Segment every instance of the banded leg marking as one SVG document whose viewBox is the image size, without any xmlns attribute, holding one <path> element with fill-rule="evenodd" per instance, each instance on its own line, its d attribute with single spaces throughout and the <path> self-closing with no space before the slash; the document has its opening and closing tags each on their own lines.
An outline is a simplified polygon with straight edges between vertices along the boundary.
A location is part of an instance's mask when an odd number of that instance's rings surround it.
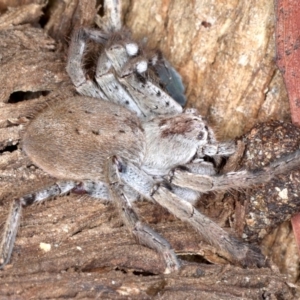
<svg viewBox="0 0 300 300">
<path fill-rule="evenodd" d="M 2 240 L 0 246 L 0 269 L 4 267 L 9 261 L 12 253 L 13 248 L 19 225 L 22 212 L 22 208 L 30 205 L 34 203 L 40 202 L 48 199 L 54 196 L 60 195 L 68 192 L 72 190 L 76 186 L 75 182 L 69 181 L 61 181 L 43 190 L 35 192 L 13 200 L 7 220 L 3 231 Z"/>
</svg>

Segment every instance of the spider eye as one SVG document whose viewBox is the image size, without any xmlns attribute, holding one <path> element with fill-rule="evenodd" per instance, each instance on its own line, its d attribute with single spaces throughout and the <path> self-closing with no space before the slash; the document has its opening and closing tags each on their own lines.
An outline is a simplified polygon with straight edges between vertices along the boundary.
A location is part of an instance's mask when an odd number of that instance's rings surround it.
<svg viewBox="0 0 300 300">
<path fill-rule="evenodd" d="M 136 64 L 136 71 L 141 74 L 142 73 L 146 72 L 147 71 L 148 65 L 146 61 L 144 60 L 140 61 Z"/>
<path fill-rule="evenodd" d="M 138 45 L 135 43 L 129 43 L 125 45 L 126 50 L 129 56 L 134 56 L 138 54 L 138 49 L 139 51 Z"/>
</svg>

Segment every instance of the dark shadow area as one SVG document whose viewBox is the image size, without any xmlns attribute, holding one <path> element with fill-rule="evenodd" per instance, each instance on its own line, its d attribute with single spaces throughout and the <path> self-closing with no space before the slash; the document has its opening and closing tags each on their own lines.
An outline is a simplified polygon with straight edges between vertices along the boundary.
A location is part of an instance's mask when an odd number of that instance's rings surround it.
<svg viewBox="0 0 300 300">
<path fill-rule="evenodd" d="M 49 91 L 39 91 L 35 92 L 27 91 L 26 92 L 22 91 L 18 91 L 11 94 L 9 99 L 7 103 L 16 103 L 29 100 L 36 99 L 42 96 L 46 96 L 51 92 Z"/>
</svg>

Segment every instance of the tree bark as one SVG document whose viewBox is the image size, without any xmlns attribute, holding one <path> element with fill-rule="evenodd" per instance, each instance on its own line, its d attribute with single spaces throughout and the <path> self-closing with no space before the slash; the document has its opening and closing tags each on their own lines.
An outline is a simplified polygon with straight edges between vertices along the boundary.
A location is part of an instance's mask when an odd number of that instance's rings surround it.
<svg viewBox="0 0 300 300">
<path fill-rule="evenodd" d="M 181 271 L 175 274 L 163 275 L 164 263 L 154 251 L 138 245 L 120 222 L 112 205 L 105 205 L 86 196 L 69 195 L 25 209 L 10 264 L 0 271 L 0 296 L 4 299 L 64 298 L 149 299 L 157 298 L 170 299 L 198 298 L 227 299 L 255 299 L 260 298 L 291 299 L 297 290 L 287 284 L 287 278 L 279 273 L 277 269 L 244 269 L 229 265 L 187 225 L 177 220 L 161 208 L 149 203 L 138 204 L 140 216 L 167 239 L 185 262 Z M 253 127 L 256 122 L 272 119 L 289 120 L 288 102 L 282 79 L 274 64 L 274 20 L 272 0 L 254 1 L 168 1 L 132 0 L 123 2 L 124 21 L 137 39 L 147 38 L 148 47 L 159 48 L 182 76 L 188 98 L 188 106 L 197 108 L 215 127 L 221 139 L 235 138 Z M 80 26 L 92 26 L 97 18 L 96 1 L 78 0 L 52 1 L 46 6 L 44 1 L 26 1 L 20 7 L 16 1 L 5 1 L 0 8 L 4 12 L 0 17 L 0 197 L 0 225 L 4 224 L 12 199 L 56 181 L 33 165 L 20 148 L 22 130 L 45 101 L 62 93 L 73 95 L 74 90 L 65 70 L 68 40 L 73 28 Z M 198 205 L 221 225 L 228 227 L 228 221 L 234 213 L 234 200 L 225 204 L 218 202 L 214 203 L 212 210 L 203 204 Z M 15 7 L 6 10 L 6 5 Z"/>
</svg>

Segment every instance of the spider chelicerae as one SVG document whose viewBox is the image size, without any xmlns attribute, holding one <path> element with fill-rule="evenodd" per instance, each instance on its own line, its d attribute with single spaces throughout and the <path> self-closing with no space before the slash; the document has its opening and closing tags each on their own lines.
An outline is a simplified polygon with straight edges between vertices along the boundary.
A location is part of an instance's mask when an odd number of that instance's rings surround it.
<svg viewBox="0 0 300 300">
<path fill-rule="evenodd" d="M 22 141 L 22 147 L 33 163 L 57 179 L 55 184 L 42 190 L 14 199 L 4 231 L 0 249 L 0 263 L 2 267 L 9 262 L 23 207 L 72 191 L 78 193 L 86 193 L 95 198 L 113 202 L 118 209 L 125 223 L 138 242 L 155 250 L 163 257 L 166 265 L 166 273 L 180 269 L 180 262 L 170 244 L 161 236 L 148 226 L 140 221 L 132 204 L 139 199 L 145 199 L 158 203 L 178 218 L 189 223 L 205 240 L 217 248 L 222 255 L 231 261 L 245 266 L 264 266 L 267 262 L 258 248 L 244 243 L 233 237 L 204 215 L 195 209 L 194 205 L 203 193 L 214 191 L 245 187 L 270 180 L 273 176 L 290 170 L 299 164 L 299 151 L 275 162 L 263 169 L 254 172 L 242 171 L 218 175 L 218 166 L 221 157 L 227 157 L 235 153 L 235 144 L 231 142 L 225 143 L 218 143 L 212 130 L 194 108 L 183 110 L 181 104 L 185 103 L 184 90 L 179 75 L 159 51 L 150 51 L 143 44 L 133 41 L 129 31 L 122 26 L 120 3 L 114 0 L 109 0 L 104 2 L 107 21 L 100 30 L 81 28 L 74 31 L 70 45 L 67 67 L 67 71 L 77 91 L 82 96 L 68 97 L 62 96 L 38 112 L 25 130 Z M 89 40 L 102 45 L 93 79 L 88 78 L 84 69 L 84 54 Z"/>
</svg>

